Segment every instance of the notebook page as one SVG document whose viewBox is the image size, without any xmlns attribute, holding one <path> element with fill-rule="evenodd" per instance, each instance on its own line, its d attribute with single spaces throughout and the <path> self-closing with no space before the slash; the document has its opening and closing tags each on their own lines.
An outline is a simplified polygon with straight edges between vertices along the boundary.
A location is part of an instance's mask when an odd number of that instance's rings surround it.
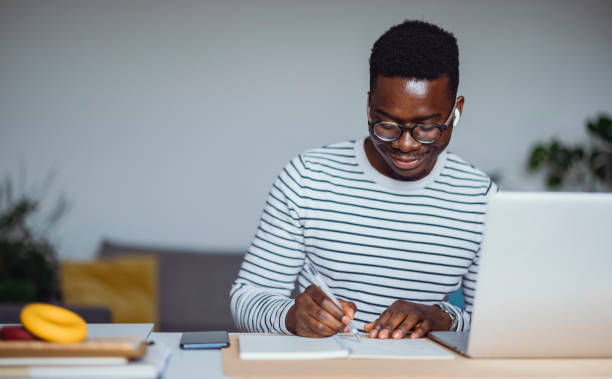
<svg viewBox="0 0 612 379">
<path fill-rule="evenodd" d="M 334 338 L 309 338 L 296 336 L 278 335 L 239 335 L 239 353 L 240 359 L 247 360 L 286 360 L 309 359 L 344 358 L 348 356 L 348 351 L 340 346 Z"/>
<path fill-rule="evenodd" d="M 359 343 L 349 336 L 344 335 L 336 337 L 341 340 L 342 344 L 350 350 L 349 358 L 362 359 L 453 359 L 455 355 L 434 343 L 423 338 L 419 339 L 374 339 L 362 337 Z"/>
</svg>

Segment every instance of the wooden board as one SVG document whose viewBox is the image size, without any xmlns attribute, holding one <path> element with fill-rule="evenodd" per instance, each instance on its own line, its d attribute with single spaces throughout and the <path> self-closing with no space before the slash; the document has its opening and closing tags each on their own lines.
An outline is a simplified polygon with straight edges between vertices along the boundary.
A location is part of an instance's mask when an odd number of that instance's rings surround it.
<svg viewBox="0 0 612 379">
<path fill-rule="evenodd" d="M 224 373 L 229 376 L 248 378 L 264 377 L 269 378 L 394 378 L 399 377 L 434 378 L 529 377 L 605 377 L 612 375 L 612 359 L 469 359 L 457 354 L 453 360 L 393 360 L 347 359 L 297 360 L 269 360 L 263 361 L 239 360 L 238 334 L 230 334 L 230 347 L 222 350 Z"/>
<path fill-rule="evenodd" d="M 146 342 L 140 340 L 136 337 L 101 337 L 97 338 L 89 338 L 80 343 L 56 343 L 44 341 L 0 341 L 0 357 L 105 357 L 122 357 L 130 359 L 134 359 L 142 357 L 146 351 Z"/>
</svg>

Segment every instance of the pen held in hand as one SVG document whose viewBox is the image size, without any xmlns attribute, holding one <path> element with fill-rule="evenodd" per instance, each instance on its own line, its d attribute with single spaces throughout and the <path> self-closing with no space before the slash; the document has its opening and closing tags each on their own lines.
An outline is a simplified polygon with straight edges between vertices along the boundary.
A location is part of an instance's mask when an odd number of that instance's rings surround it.
<svg viewBox="0 0 612 379">
<path fill-rule="evenodd" d="M 341 309 L 343 308 L 339 301 L 333 294 L 330 288 L 328 287 L 323 278 L 318 272 L 316 268 L 312 262 L 307 258 L 305 265 L 306 272 L 310 277 L 311 281 L 316 285 Z M 360 338 L 359 333 L 356 327 L 354 326 L 352 320 L 347 326 L 351 334 L 355 337 L 356 342 L 360 342 Z"/>
</svg>

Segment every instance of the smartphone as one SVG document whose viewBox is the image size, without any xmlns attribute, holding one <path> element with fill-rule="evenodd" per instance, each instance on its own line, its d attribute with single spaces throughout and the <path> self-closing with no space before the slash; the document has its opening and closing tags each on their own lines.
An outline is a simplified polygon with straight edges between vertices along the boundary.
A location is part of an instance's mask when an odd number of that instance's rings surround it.
<svg viewBox="0 0 612 379">
<path fill-rule="evenodd" d="M 180 345 L 181 349 L 218 349 L 229 346 L 229 339 L 227 331 L 208 331 L 206 332 L 184 332 L 180 341 Z"/>
</svg>

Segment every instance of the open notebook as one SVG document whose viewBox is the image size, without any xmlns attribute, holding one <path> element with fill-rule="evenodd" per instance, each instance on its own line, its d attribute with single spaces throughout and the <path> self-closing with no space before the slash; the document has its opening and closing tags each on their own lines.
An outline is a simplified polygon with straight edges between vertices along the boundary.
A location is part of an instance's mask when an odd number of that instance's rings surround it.
<svg viewBox="0 0 612 379">
<path fill-rule="evenodd" d="M 239 335 L 239 351 L 240 359 L 247 360 L 289 360 L 312 359 L 341 358 L 374 359 L 452 359 L 455 355 L 427 339 L 388 339 L 382 340 L 363 337 L 359 343 L 354 340 L 352 336 L 340 334 L 332 337 L 324 338 L 308 338 L 295 336 L 275 335 Z"/>
</svg>

